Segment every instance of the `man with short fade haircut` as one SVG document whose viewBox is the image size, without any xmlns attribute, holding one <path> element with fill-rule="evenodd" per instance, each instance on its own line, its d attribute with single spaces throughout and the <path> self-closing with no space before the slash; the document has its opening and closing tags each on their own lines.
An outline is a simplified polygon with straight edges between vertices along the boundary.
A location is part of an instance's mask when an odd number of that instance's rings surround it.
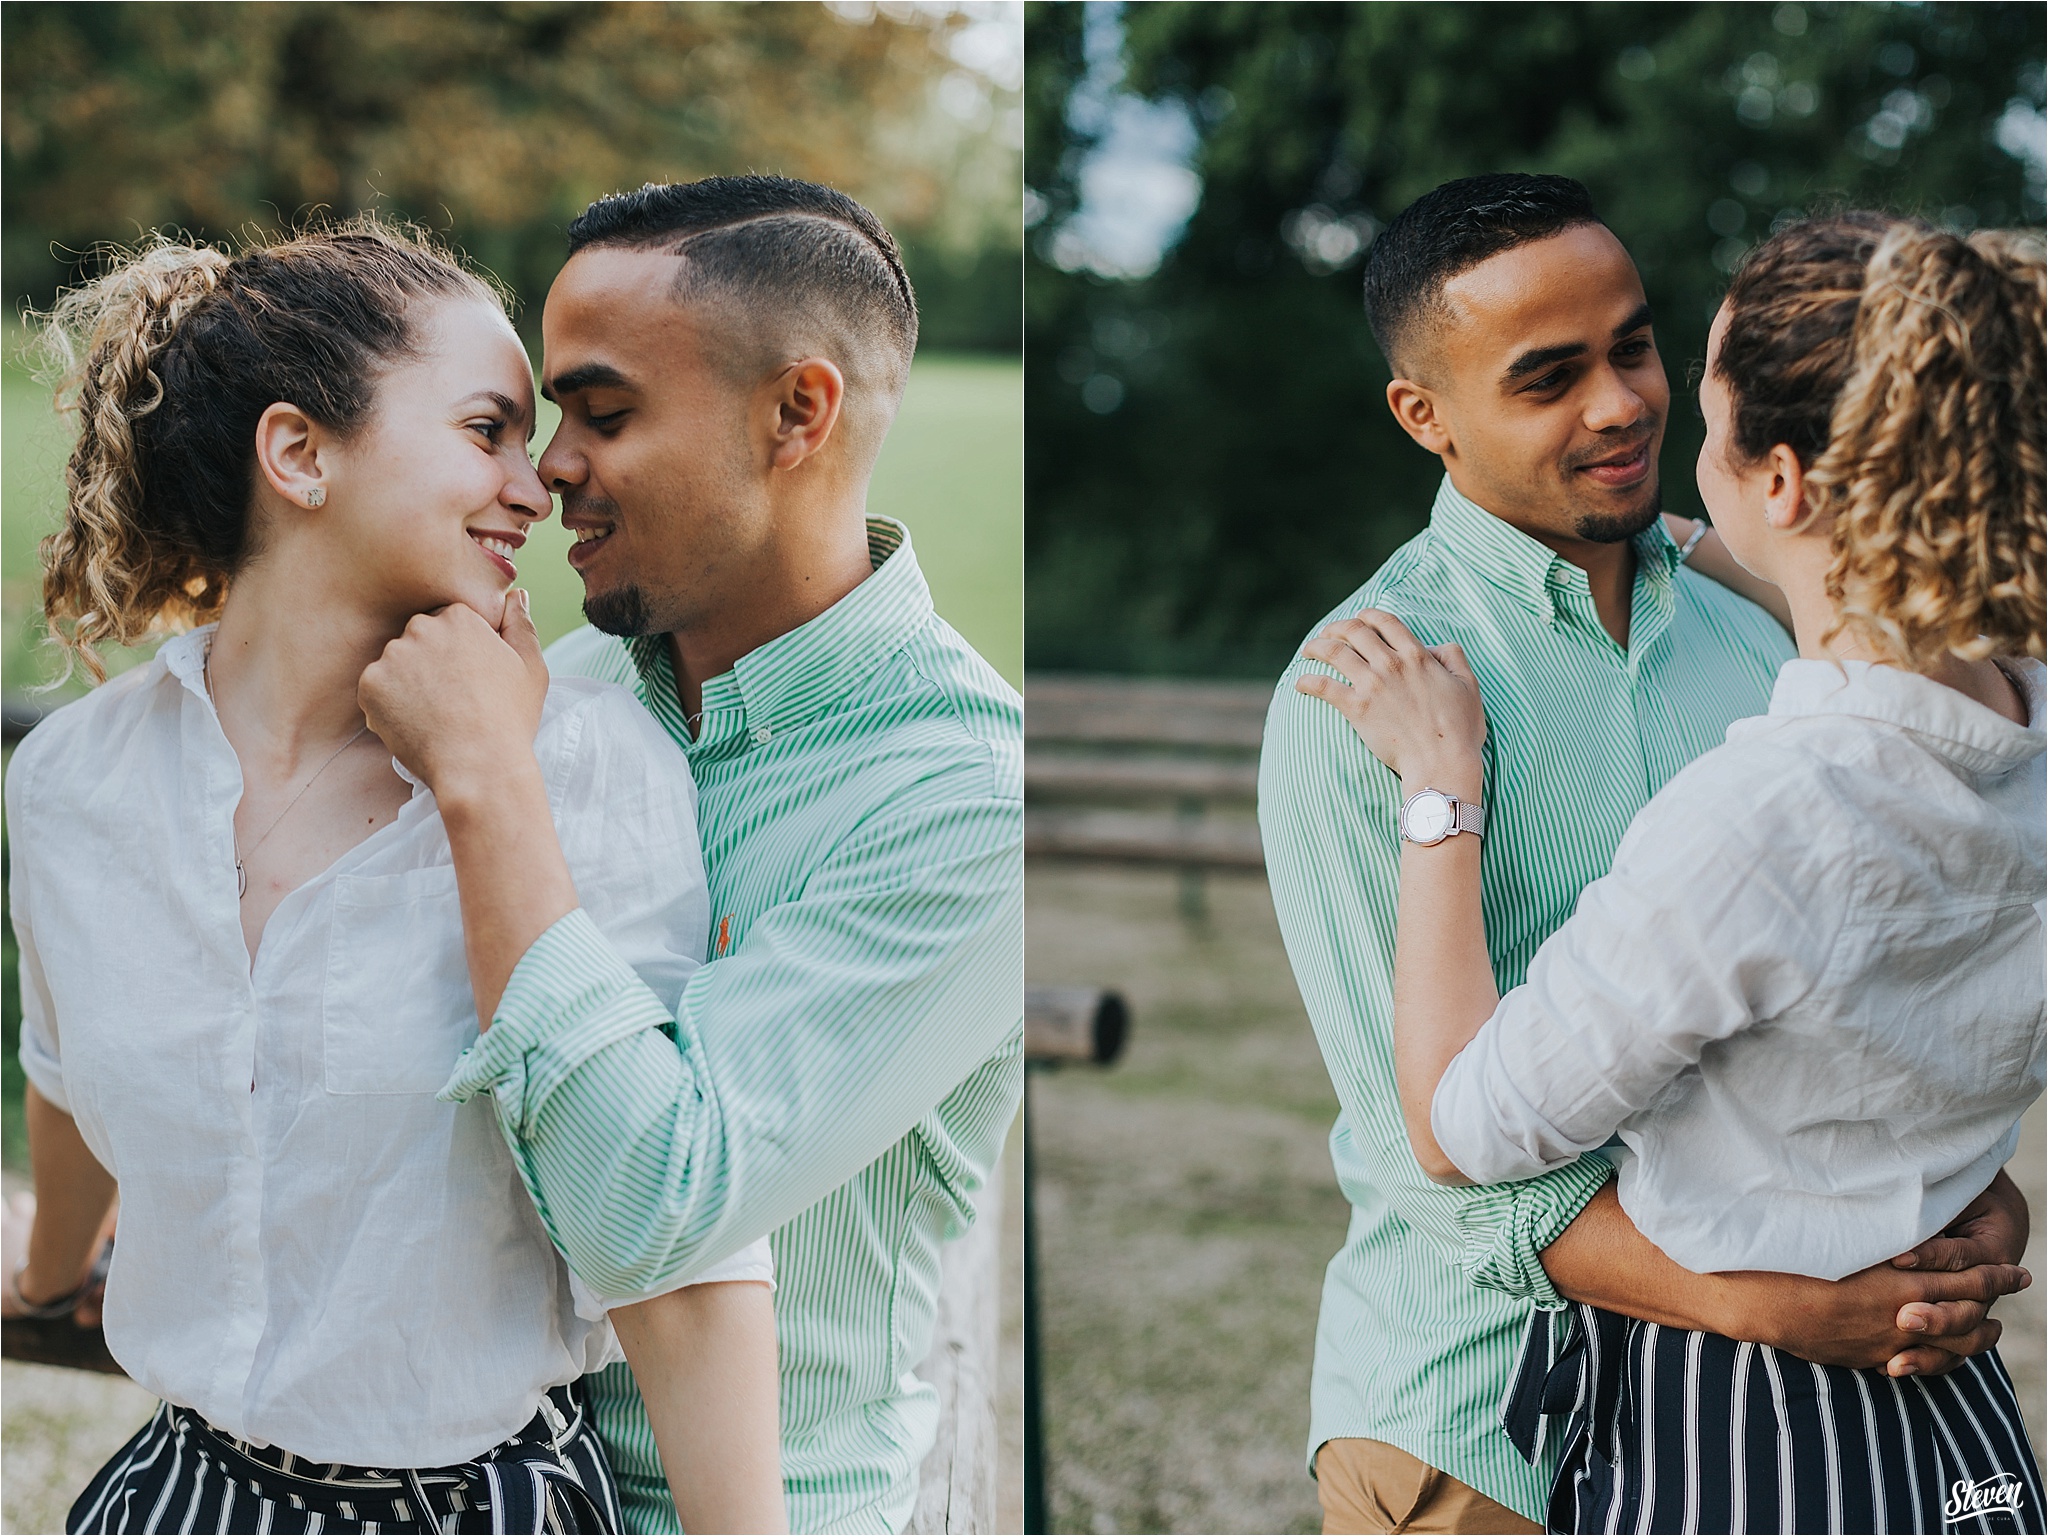
<svg viewBox="0 0 2048 1536">
<path fill-rule="evenodd" d="M 516 603 L 501 635 L 464 609 L 417 621 L 386 653 L 368 703 L 378 731 L 438 795 L 454 849 L 473 983 L 489 1028 L 459 1064 L 445 1097 L 491 1092 L 535 1205 L 578 1274 L 608 1296 L 658 1292 L 770 1232 L 776 1261 L 783 1476 L 794 1531 L 898 1531 L 909 1518 L 937 1423 L 936 1394 L 912 1373 L 932 1339 L 942 1244 L 966 1231 L 1022 1092 L 1022 722 L 1019 696 L 935 614 L 903 524 L 866 511 L 868 480 L 905 386 L 918 328 L 914 297 L 894 240 L 865 208 L 829 188 L 752 175 L 660 186 L 601 200 L 569 227 L 571 254 L 544 308 L 544 389 L 563 415 L 538 467 L 561 501 L 592 624 L 551 649 L 548 664 L 627 685 L 685 750 L 696 782 L 712 906 L 711 958 L 676 999 L 650 994 L 578 909 L 531 759 L 532 722 L 547 670 Z M 613 1367 L 586 1382 L 634 1531 L 679 1529 L 632 1374 Z"/>
<path fill-rule="evenodd" d="M 1730 587 L 1773 601 L 1708 534 L 1680 551 L 1661 517 L 1657 458 L 1670 397 L 1639 275 L 1576 181 L 1503 173 L 1448 183 L 1410 205 L 1373 243 L 1364 276 L 1369 323 L 1394 372 L 1386 401 L 1406 432 L 1446 467 L 1428 526 L 1330 614 L 1282 677 L 1270 707 L 1260 768 L 1259 813 L 1273 895 L 1290 960 L 1341 1102 L 1330 1148 L 1353 1220 L 1327 1272 L 1315 1355 L 1309 1452 L 1328 1531 L 1540 1531 L 1560 1437 L 1539 1435 L 1543 1407 L 1569 1408 L 1577 1363 L 1551 1370 L 1549 1330 L 1528 1325 L 1569 1302 L 1777 1346 L 1821 1363 L 1935 1370 L 1996 1340 L 1985 1313 L 2000 1278 L 1987 1265 L 2019 1263 L 2027 1222 L 2024 1202 L 2003 1174 L 1950 1233 L 1916 1251 L 1918 1272 L 1886 1265 L 1835 1283 L 1767 1274 L 1695 1276 L 1667 1260 L 1622 1213 L 1602 1153 L 1525 1183 L 1439 1186 L 1414 1161 L 1398 1096 L 1391 1032 L 1400 842 L 1482 835 L 1487 944 L 1502 993 L 1519 984 L 1535 952 L 1610 863 L 1623 832 L 1648 798 L 1739 718 L 1763 712 L 1790 641 L 1775 620 Z M 1392 611 L 1426 645 L 1461 644 L 1486 700 L 1488 762 L 1477 804 L 1402 805 L 1398 782 L 1320 695 L 1364 608 Z"/>
</svg>

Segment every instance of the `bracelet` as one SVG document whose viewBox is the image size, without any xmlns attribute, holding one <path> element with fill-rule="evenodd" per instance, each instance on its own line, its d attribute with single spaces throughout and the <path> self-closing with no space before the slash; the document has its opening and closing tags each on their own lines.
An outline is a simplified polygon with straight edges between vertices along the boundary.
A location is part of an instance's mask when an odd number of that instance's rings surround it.
<svg viewBox="0 0 2048 1536">
<path fill-rule="evenodd" d="M 6 1284 L 8 1299 L 21 1310 L 17 1315 L 21 1319 L 47 1319 L 67 1317 L 74 1312 L 94 1283 L 95 1275 L 89 1272 L 85 1279 L 69 1293 L 42 1304 L 29 1303 L 20 1289 L 20 1279 L 29 1261 L 25 1258 L 8 1272 Z"/>
<path fill-rule="evenodd" d="M 1711 524 L 1701 519 L 1697 524 L 1693 532 L 1678 550 L 1678 563 L 1686 563 L 1692 553 L 1711 529 Z"/>
</svg>

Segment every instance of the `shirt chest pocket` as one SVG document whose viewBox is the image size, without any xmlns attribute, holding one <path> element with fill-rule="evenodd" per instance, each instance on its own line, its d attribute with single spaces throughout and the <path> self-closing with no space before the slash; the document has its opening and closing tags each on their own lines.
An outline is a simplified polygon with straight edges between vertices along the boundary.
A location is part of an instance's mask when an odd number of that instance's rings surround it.
<svg viewBox="0 0 2048 1536">
<path fill-rule="evenodd" d="M 388 875 L 342 877 L 336 884 L 322 1008 L 322 1045 L 325 1088 L 335 1094 L 434 1094 L 445 1084 L 460 1053 L 477 1037 L 474 1001 L 464 951 L 457 884 L 453 867 L 443 866 Z"/>
</svg>

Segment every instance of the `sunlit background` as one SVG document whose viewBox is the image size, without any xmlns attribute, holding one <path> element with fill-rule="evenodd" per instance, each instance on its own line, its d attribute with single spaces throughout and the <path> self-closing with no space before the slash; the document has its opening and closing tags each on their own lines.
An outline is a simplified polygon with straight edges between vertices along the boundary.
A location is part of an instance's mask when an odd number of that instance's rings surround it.
<svg viewBox="0 0 2048 1536">
<path fill-rule="evenodd" d="M 375 210 L 424 222 L 511 286 L 537 363 L 540 302 L 562 259 L 562 228 L 596 196 L 642 183 L 740 171 L 781 173 L 832 184 L 872 206 L 902 241 L 923 314 L 920 365 L 876 479 L 873 507 L 909 522 L 943 614 L 1016 682 L 1021 666 L 1020 232 L 1018 198 L 1023 66 L 1017 6 L 984 0 L 961 4 L 1 5 L 0 231 L 10 323 L 6 337 L 4 499 L 5 686 L 11 693 L 46 676 L 53 660 L 30 644 L 37 601 L 34 547 L 57 515 L 66 436 L 22 362 L 18 316 L 90 268 L 93 248 L 167 227 L 227 241 L 324 211 Z M 558 524 L 522 566 L 550 636 L 575 623 L 578 599 Z"/>
</svg>

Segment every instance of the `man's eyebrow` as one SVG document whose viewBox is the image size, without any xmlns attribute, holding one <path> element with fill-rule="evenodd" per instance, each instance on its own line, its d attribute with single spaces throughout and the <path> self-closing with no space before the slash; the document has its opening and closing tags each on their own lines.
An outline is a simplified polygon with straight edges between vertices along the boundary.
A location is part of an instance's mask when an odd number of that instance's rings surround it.
<svg viewBox="0 0 2048 1536">
<path fill-rule="evenodd" d="M 1502 384 L 1512 384 L 1526 377 L 1546 371 L 1556 364 L 1584 354 L 1590 349 L 1582 342 L 1551 347 L 1532 349 L 1521 354 L 1509 364 L 1501 379 Z"/>
<path fill-rule="evenodd" d="M 1651 307 L 1647 301 L 1641 305 L 1625 320 L 1613 330 L 1613 339 L 1619 340 L 1637 330 L 1652 325 L 1653 319 Z"/>
<path fill-rule="evenodd" d="M 1510 385 L 1522 379 L 1545 371 L 1559 363 L 1584 354 L 1590 349 L 1582 342 L 1545 348 L 1532 349 L 1519 355 L 1509 364 L 1502 377 L 1502 385 Z M 1646 301 L 1613 329 L 1612 338 L 1618 341 L 1632 333 L 1652 324 L 1652 307 Z"/>
<path fill-rule="evenodd" d="M 630 382 L 619 370 L 607 364 L 593 363 L 574 369 L 543 382 L 541 392 L 544 398 L 554 402 L 561 395 L 577 393 L 594 388 L 630 388 Z"/>
</svg>

